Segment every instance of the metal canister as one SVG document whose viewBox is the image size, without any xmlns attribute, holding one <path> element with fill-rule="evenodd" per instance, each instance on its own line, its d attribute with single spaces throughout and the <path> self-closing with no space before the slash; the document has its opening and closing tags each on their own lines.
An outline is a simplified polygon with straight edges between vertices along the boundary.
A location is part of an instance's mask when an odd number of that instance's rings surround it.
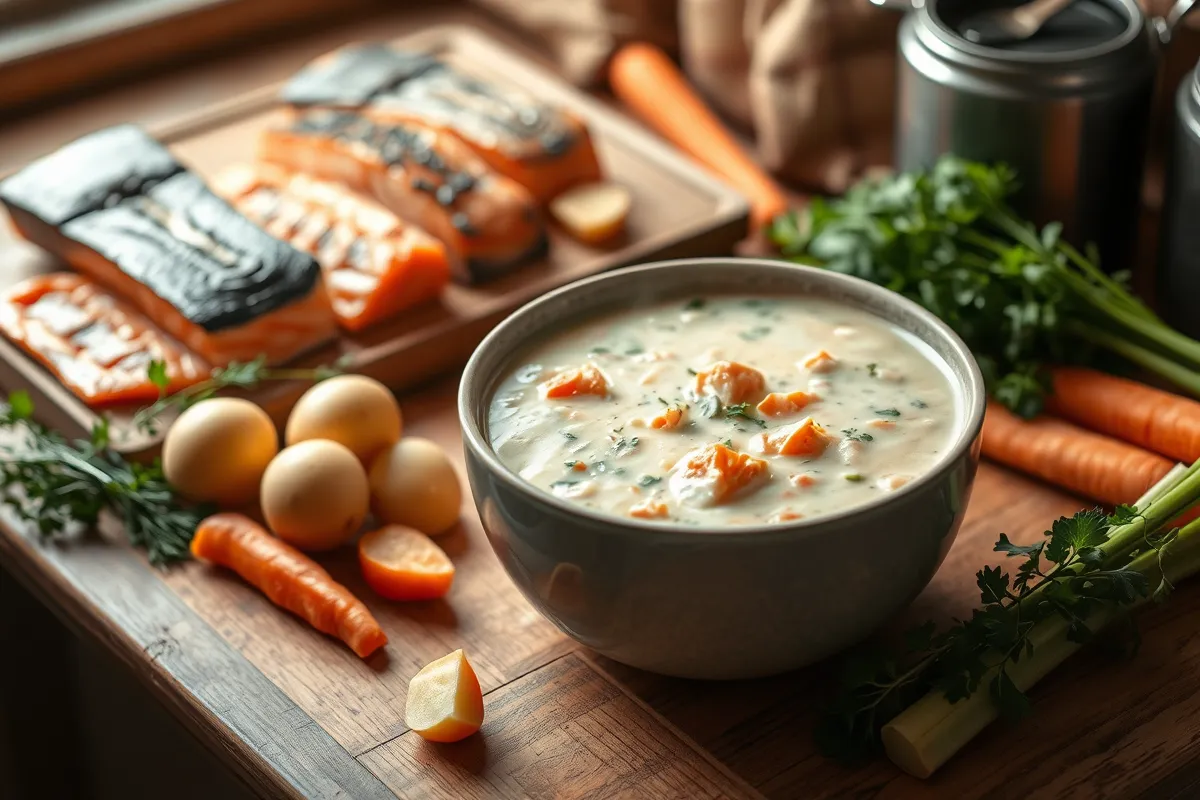
<svg viewBox="0 0 1200 800">
<path fill-rule="evenodd" d="M 987 47 L 969 42 L 961 33 L 970 14 L 986 7 L 1015 6 L 1019 1 L 982 3 L 978 0 L 928 0 L 907 15 L 899 32 L 899 97 L 896 130 L 896 161 L 900 170 L 929 166 L 944 152 L 987 162 L 1005 162 L 1016 170 L 1022 188 L 1013 201 L 1017 210 L 1040 224 L 1062 222 L 1066 238 L 1080 247 L 1094 242 L 1108 270 L 1130 268 L 1135 254 L 1145 147 L 1157 67 L 1169 27 L 1161 20 L 1148 19 L 1135 0 L 1079 0 L 1050 20 L 1030 39 Z"/>
<path fill-rule="evenodd" d="M 1196 309 L 1200 294 L 1200 65 L 1181 82 L 1176 94 L 1174 123 L 1166 179 L 1166 191 L 1161 221 L 1162 229 L 1156 287 L 1156 300 L 1161 314 L 1169 324 L 1194 338 L 1200 337 L 1200 315 Z"/>
</svg>

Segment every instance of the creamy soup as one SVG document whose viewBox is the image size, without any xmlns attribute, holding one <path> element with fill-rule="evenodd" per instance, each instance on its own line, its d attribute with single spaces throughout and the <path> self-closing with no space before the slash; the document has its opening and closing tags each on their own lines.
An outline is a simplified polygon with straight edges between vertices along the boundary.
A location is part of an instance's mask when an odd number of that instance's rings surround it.
<svg viewBox="0 0 1200 800">
<path fill-rule="evenodd" d="M 924 344 L 866 312 L 818 298 L 722 297 L 644 307 L 586 321 L 525 353 L 494 395 L 489 414 L 490 439 L 501 461 L 527 481 L 566 500 L 600 512 L 660 522 L 707 525 L 742 525 L 792 521 L 849 508 L 896 490 L 931 468 L 955 434 L 956 406 L 949 382 Z"/>
</svg>

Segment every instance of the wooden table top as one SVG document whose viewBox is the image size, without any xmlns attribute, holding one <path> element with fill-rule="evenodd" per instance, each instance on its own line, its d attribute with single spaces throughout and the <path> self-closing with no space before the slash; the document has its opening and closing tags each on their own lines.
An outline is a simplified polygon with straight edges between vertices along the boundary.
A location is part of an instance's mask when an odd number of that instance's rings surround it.
<svg viewBox="0 0 1200 800">
<path fill-rule="evenodd" d="M 1200 589 L 1179 591 L 1167 606 L 1142 614 L 1144 640 L 1135 660 L 1121 660 L 1094 648 L 1083 651 L 1034 690 L 1036 716 L 1015 732 L 994 725 L 929 782 L 909 778 L 883 761 L 852 771 L 817 755 L 811 737 L 814 707 L 832 689 L 833 663 L 758 682 L 706 683 L 663 678 L 617 664 L 576 645 L 530 607 L 506 577 L 470 507 L 458 528 L 440 540 L 459 568 L 455 586 L 444 602 L 395 604 L 379 600 L 364 586 L 349 550 L 324 560 L 330 571 L 369 604 L 388 632 L 392 644 L 366 662 L 276 607 L 231 573 L 192 563 L 162 573 L 124 545 L 92 536 L 66 546 L 43 546 L 6 511 L 0 513 L 0 560 L 44 601 L 119 656 L 196 735 L 263 796 L 379 798 L 612 797 L 678 798 L 1173 797 L 1200 795 L 1200 639 L 1191 620 L 1200 609 Z M 96 126 L 130 118 L 146 121 L 175 113 L 181 97 L 207 102 L 217 81 L 228 95 L 283 76 L 302 59 L 353 38 L 403 34 L 439 16 L 405 11 L 282 44 L 267 54 L 191 69 L 20 122 L 0 132 L 0 152 L 9 166 Z M 1076 511 L 1081 501 L 987 463 L 980 470 L 966 520 L 941 570 L 905 617 L 943 619 L 968 612 L 978 599 L 973 572 L 996 559 L 990 548 L 1001 530 L 1020 543 L 1034 540 L 1055 517 Z M 454 745 L 429 745 L 404 727 L 406 682 L 423 664 L 461 646 L 468 652 L 486 694 L 483 734 Z M 454 404 L 457 376 L 450 376 L 403 398 L 407 432 L 437 440 L 463 466 Z"/>
</svg>

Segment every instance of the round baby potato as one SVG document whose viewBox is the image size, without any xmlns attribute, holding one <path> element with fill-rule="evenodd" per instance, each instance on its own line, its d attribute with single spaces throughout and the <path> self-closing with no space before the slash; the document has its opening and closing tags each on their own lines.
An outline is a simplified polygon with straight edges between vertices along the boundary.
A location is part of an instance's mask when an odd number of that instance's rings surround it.
<svg viewBox="0 0 1200 800">
<path fill-rule="evenodd" d="M 315 551 L 332 549 L 347 542 L 360 528 L 368 511 L 369 493 L 366 475 L 357 457 L 345 445 L 325 440 L 310 440 L 287 447 L 268 465 L 262 481 L 261 504 L 265 520 L 270 528 L 278 537 L 302 550 Z"/>
<path fill-rule="evenodd" d="M 278 451 L 278 436 L 275 426 L 266 412 L 248 400 L 233 398 L 213 398 L 197 403 L 183 412 L 169 429 L 163 443 L 162 464 L 167 481 L 185 497 L 198 502 L 213 502 L 225 507 L 238 507 L 249 503 L 257 496 L 264 472 Z"/>
<path fill-rule="evenodd" d="M 362 375 L 341 375 L 318 383 L 306 391 L 293 408 L 287 423 L 285 437 L 288 445 L 310 440 L 321 439 L 337 442 L 349 448 L 366 467 L 380 451 L 400 439 L 402 431 L 402 416 L 400 408 L 392 393 L 380 382 Z"/>
<path fill-rule="evenodd" d="M 438 445 L 426 439 L 412 437 L 403 439 L 378 455 L 371 467 L 369 475 L 373 510 L 383 522 L 409 526 L 429 535 L 441 533 L 453 526 L 459 517 L 462 495 L 458 478 L 448 457 Z"/>
</svg>

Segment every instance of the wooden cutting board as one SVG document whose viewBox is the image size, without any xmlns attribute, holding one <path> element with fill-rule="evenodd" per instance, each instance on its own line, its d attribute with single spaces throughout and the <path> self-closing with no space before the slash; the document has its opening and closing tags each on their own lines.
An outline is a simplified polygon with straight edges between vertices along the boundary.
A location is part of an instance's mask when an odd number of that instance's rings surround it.
<svg viewBox="0 0 1200 800">
<path fill-rule="evenodd" d="M 588 247 L 551 226 L 549 252 L 501 279 L 476 287 L 450 286 L 439 302 L 415 309 L 360 334 L 346 335 L 300 359 L 299 365 L 331 364 L 342 358 L 347 370 L 370 375 L 400 390 L 462 363 L 485 334 L 511 311 L 555 287 L 608 269 L 653 260 L 729 252 L 747 233 L 748 208 L 745 200 L 658 139 L 546 71 L 471 28 L 447 25 L 398 40 L 401 46 L 428 51 L 488 79 L 515 84 L 541 99 L 576 113 L 588 123 L 606 176 L 632 190 L 633 207 L 625 236 L 607 247 Z M 229 164 L 253 159 L 260 131 L 281 115 L 277 83 L 151 131 L 200 175 L 210 176 Z M 41 421 L 74 436 L 90 430 L 97 417 L 46 371 L 6 340 L 0 340 L 0 385 L 28 387 Z M 13 237 L 6 224 L 0 236 L 0 289 L 38 272 L 62 268 L 51 256 Z M 150 454 L 157 448 L 160 438 L 135 430 L 128 411 L 111 412 L 111 431 L 118 450 L 131 455 Z M 281 421 L 305 386 L 298 384 L 272 384 L 249 395 Z"/>
</svg>

